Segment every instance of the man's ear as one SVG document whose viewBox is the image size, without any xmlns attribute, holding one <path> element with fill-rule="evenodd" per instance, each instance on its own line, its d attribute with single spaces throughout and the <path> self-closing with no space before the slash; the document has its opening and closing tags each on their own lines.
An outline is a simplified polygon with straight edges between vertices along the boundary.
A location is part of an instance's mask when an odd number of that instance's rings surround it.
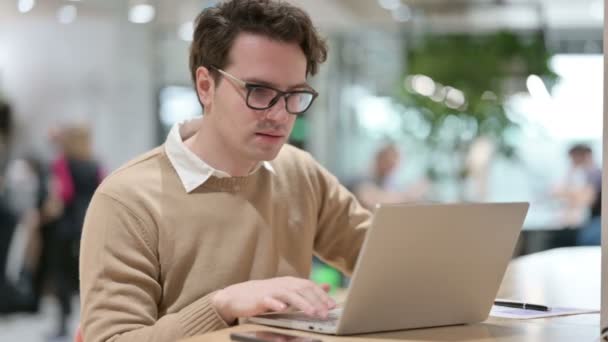
<svg viewBox="0 0 608 342">
<path fill-rule="evenodd" d="M 212 75 L 206 67 L 201 66 L 196 69 L 196 89 L 199 100 L 206 109 L 210 107 L 214 95 L 215 87 L 215 83 L 214 79 Z"/>
</svg>

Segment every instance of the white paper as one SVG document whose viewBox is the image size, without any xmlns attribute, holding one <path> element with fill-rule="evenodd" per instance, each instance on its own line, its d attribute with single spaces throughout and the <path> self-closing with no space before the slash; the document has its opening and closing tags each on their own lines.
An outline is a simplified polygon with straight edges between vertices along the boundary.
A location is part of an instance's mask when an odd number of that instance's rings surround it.
<svg viewBox="0 0 608 342">
<path fill-rule="evenodd" d="M 493 317 L 517 319 L 529 319 L 550 317 L 592 313 L 599 313 L 599 310 L 555 307 L 551 307 L 549 311 L 542 311 L 516 308 L 493 305 L 490 314 Z"/>
</svg>

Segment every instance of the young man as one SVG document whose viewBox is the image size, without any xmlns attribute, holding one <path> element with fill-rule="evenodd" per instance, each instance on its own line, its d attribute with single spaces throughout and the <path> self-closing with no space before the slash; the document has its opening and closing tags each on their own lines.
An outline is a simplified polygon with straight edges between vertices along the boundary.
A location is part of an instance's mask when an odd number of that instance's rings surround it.
<svg viewBox="0 0 608 342">
<path fill-rule="evenodd" d="M 572 210 L 579 210 L 583 209 L 590 215 L 577 232 L 576 244 L 584 246 L 589 245 L 601 245 L 601 187 L 602 169 L 594 162 L 593 153 L 591 147 L 585 144 L 575 144 L 569 149 L 568 153 L 571 165 L 568 177 L 570 184 L 557 194 L 562 196 L 561 197 Z M 581 173 L 583 180 L 582 184 L 574 184 L 573 178 L 577 172 Z"/>
<path fill-rule="evenodd" d="M 80 267 L 81 271 L 82 328 L 86 341 L 170 341 L 230 326 L 239 318 L 292 307 L 322 318 L 336 305 L 324 289 L 308 280 L 313 253 L 346 273 L 352 272 L 371 216 L 337 180 L 306 153 L 285 144 L 297 116 L 308 109 L 317 94 L 306 81 L 326 58 L 326 46 L 303 11 L 286 3 L 269 0 L 233 0 L 205 10 L 198 17 L 191 49 L 190 66 L 196 90 L 205 113 L 203 118 L 174 126 L 164 145 L 132 161 L 107 178 L 97 191 L 88 210 L 83 233 Z"/>
</svg>

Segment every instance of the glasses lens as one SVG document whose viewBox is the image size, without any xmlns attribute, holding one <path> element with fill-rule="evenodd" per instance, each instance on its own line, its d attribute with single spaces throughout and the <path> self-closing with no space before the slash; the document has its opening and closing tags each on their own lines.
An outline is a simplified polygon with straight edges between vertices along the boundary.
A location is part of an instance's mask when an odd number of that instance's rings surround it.
<svg viewBox="0 0 608 342">
<path fill-rule="evenodd" d="M 304 92 L 297 92 L 291 94 L 287 96 L 287 111 L 291 113 L 297 114 L 306 111 L 311 104 L 313 100 L 314 96 L 312 93 Z"/>
<path fill-rule="evenodd" d="M 275 90 L 269 88 L 256 86 L 249 89 L 249 94 L 247 100 L 250 107 L 261 109 L 265 109 L 269 107 L 273 104 L 273 101 L 278 94 Z"/>
</svg>

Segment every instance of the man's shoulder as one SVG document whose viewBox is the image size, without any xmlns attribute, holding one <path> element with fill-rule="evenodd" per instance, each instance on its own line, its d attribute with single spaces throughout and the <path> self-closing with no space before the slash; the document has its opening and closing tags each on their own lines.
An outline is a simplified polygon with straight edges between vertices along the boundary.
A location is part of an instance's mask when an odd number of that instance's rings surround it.
<svg viewBox="0 0 608 342">
<path fill-rule="evenodd" d="M 294 179 L 291 177 L 302 177 L 312 179 L 332 177 L 331 173 L 324 168 L 309 152 L 300 149 L 294 146 L 285 144 L 278 156 L 273 160 L 272 164 L 277 173 L 284 174 L 287 178 Z"/>
<path fill-rule="evenodd" d="M 160 182 L 164 170 L 167 166 L 167 159 L 163 147 L 159 146 L 132 159 L 106 177 L 97 191 L 113 197 L 122 197 L 133 193 L 151 186 L 157 186 Z"/>
<path fill-rule="evenodd" d="M 305 151 L 294 146 L 293 145 L 285 144 L 273 162 L 279 165 L 283 166 L 283 164 L 288 166 L 293 165 L 304 165 L 302 164 L 312 165 L 316 164 L 316 162 L 309 152 Z"/>
</svg>

